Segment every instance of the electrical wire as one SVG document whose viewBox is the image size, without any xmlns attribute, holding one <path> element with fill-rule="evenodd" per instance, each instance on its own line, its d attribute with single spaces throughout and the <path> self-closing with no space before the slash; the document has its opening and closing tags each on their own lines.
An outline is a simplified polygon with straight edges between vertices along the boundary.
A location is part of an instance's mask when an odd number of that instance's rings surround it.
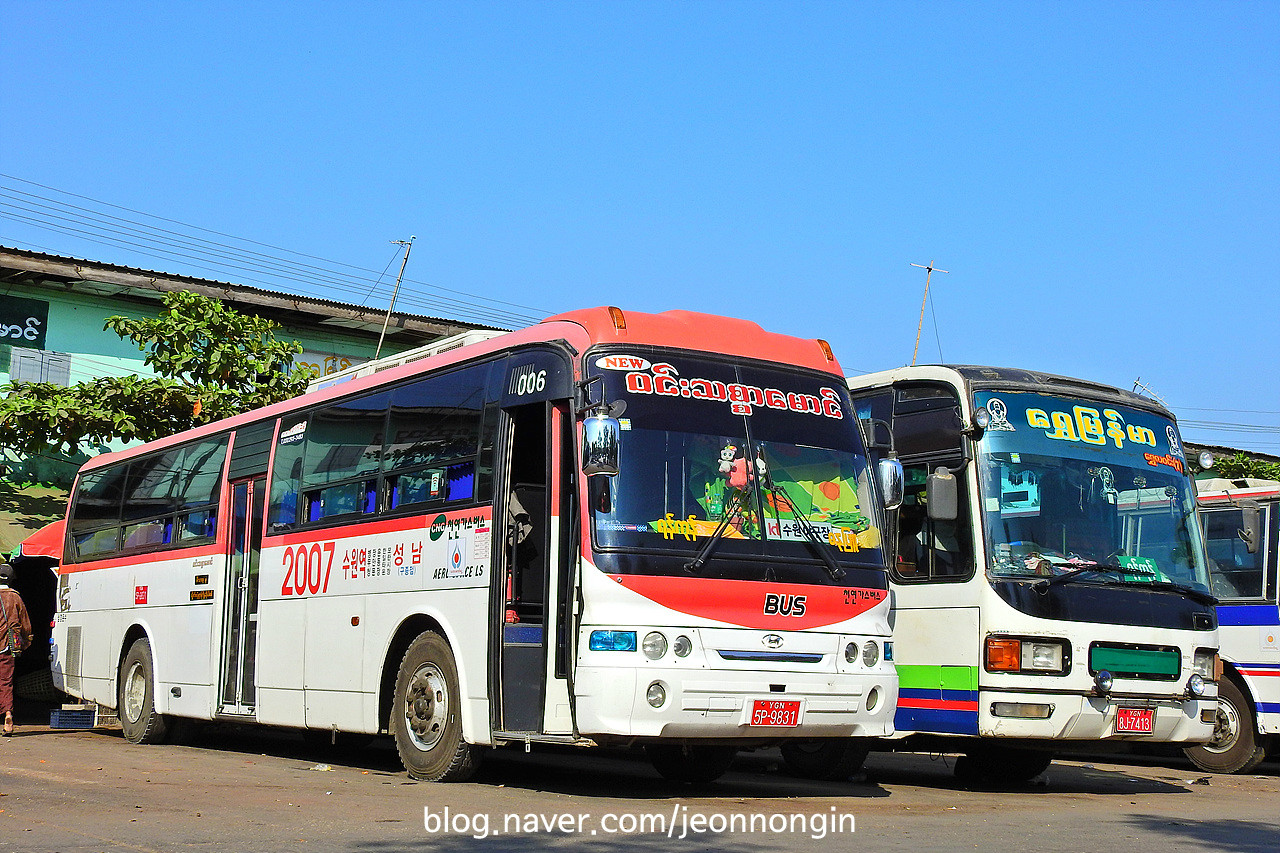
<svg viewBox="0 0 1280 853">
<path fill-rule="evenodd" d="M 0 183 L 0 217 L 46 231 L 101 245 L 127 249 L 142 256 L 198 265 L 201 270 L 212 270 L 274 289 L 315 297 L 314 290 L 341 294 L 341 301 L 349 304 L 351 290 L 370 285 L 366 301 L 379 288 L 381 275 L 367 269 L 196 226 L 0 173 L 1 178 L 155 221 L 178 226 L 244 244 L 239 246 L 77 205 Z M 406 278 L 402 283 L 401 301 L 415 310 L 444 311 L 486 324 L 529 325 L 550 313 L 527 305 L 485 297 Z M 279 252 L 320 263 L 306 263 L 279 256 Z M 281 280 L 305 286 L 280 285 Z M 260 251 L 244 247 L 253 246 L 273 251 Z"/>
</svg>

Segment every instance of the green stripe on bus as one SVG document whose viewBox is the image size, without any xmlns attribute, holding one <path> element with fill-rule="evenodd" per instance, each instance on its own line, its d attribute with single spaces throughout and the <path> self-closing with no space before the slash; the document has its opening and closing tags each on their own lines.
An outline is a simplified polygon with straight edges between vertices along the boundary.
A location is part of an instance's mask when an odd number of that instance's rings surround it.
<svg viewBox="0 0 1280 853">
<path fill-rule="evenodd" d="M 978 690 L 978 667 L 966 666 L 945 666 L 896 664 L 900 682 L 900 687 L 912 689 L 936 689 L 974 691 Z"/>
</svg>

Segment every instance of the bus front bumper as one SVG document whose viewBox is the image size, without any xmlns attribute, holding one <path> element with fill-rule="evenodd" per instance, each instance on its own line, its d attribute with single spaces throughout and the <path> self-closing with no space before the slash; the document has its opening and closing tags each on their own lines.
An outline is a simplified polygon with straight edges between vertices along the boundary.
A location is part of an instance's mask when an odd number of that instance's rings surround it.
<svg viewBox="0 0 1280 853">
<path fill-rule="evenodd" d="M 1182 696 L 1155 697 L 1151 696 L 1131 697 L 980 691 L 978 705 L 978 735 L 989 737 L 1072 740 L 1141 741 L 1180 743 L 1205 742 L 1212 736 L 1216 697 L 1189 698 Z"/>
<path fill-rule="evenodd" d="M 589 737 L 718 739 L 767 741 L 795 737 L 882 737 L 893 733 L 893 717 L 898 695 L 897 673 L 890 667 L 858 674 L 842 673 L 759 672 L 701 669 L 597 667 L 579 666 L 575 679 L 577 731 Z"/>
</svg>

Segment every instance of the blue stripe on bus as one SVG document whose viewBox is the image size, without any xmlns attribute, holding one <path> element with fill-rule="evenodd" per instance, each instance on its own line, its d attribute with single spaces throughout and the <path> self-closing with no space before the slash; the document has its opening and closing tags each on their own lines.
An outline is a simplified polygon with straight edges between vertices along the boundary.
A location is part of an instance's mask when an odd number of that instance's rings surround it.
<svg viewBox="0 0 1280 853">
<path fill-rule="evenodd" d="M 1217 607 L 1218 622 L 1222 626 L 1253 626 L 1280 625 L 1280 607 L 1274 604 L 1257 604 L 1255 605 L 1221 605 Z"/>
<path fill-rule="evenodd" d="M 978 734 L 978 712 L 954 711 L 938 709 L 899 708 L 895 715 L 895 728 L 900 731 L 963 734 Z"/>
<path fill-rule="evenodd" d="M 1257 705 L 1259 713 L 1280 713 L 1280 703 L 1261 702 Z"/>
</svg>

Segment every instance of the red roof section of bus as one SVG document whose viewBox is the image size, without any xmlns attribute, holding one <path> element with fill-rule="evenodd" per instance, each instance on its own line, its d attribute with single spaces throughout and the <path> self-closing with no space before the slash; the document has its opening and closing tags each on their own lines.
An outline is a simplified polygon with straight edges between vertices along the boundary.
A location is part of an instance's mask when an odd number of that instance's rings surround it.
<svg viewBox="0 0 1280 853">
<path fill-rule="evenodd" d="M 830 372 L 843 376 L 837 361 L 828 361 L 816 339 L 805 339 L 765 331 L 760 325 L 751 321 L 681 310 L 671 310 L 659 314 L 623 311 L 626 329 L 616 329 L 607 306 L 568 312 L 548 318 L 543 323 L 572 322 L 584 328 L 594 343 L 631 343 L 642 345 L 694 349 L 732 356 L 773 361 Z"/>
</svg>

